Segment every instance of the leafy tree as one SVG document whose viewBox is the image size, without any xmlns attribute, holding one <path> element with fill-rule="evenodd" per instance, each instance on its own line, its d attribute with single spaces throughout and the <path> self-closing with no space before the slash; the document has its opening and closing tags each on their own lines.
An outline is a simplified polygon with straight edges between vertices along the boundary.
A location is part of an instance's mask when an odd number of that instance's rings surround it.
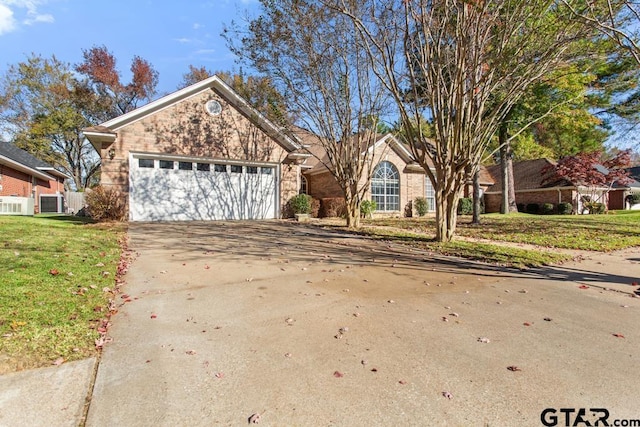
<svg viewBox="0 0 640 427">
<path fill-rule="evenodd" d="M 246 32 L 236 27 L 227 30 L 226 37 L 234 53 L 270 78 L 277 89 L 286 96 L 287 101 L 299 123 L 314 132 L 311 143 L 322 147 L 326 157 L 318 156 L 335 178 L 344 193 L 346 208 L 346 222 L 348 227 L 358 227 L 360 223 L 360 206 L 369 187 L 375 156 L 381 153 L 370 149 L 379 136 L 371 129 L 378 129 L 375 118 L 384 117 L 387 97 L 375 77 L 365 51 L 360 49 L 361 43 L 353 21 L 337 10 L 327 7 L 323 1 L 284 0 L 280 1 L 262 0 L 262 15 L 251 21 Z"/>
<path fill-rule="evenodd" d="M 138 56 L 134 56 L 130 68 L 132 75 L 131 81 L 125 84 L 121 80 L 121 76 L 116 67 L 116 57 L 103 46 L 97 46 L 87 50 L 83 50 L 83 62 L 76 66 L 76 71 L 87 78 L 93 89 L 105 103 L 104 108 L 105 114 L 101 121 L 105 121 L 133 110 L 138 107 L 140 102 L 150 101 L 156 93 L 156 87 L 158 83 L 158 72 L 154 70 L 150 63 Z"/>
<path fill-rule="evenodd" d="M 0 124 L 4 133 L 10 135 L 13 143 L 56 167 L 73 178 L 73 187 L 80 190 L 94 182 L 99 169 L 99 159 L 91 146 L 82 135 L 82 129 L 91 124 L 93 119 L 101 113 L 100 101 L 90 89 L 85 82 L 75 77 L 70 64 L 60 61 L 54 56 L 48 59 L 33 54 L 24 62 L 11 66 L 2 79 L 2 96 L 0 100 Z"/>
<path fill-rule="evenodd" d="M 588 187 L 589 202 L 596 203 L 604 201 L 606 196 L 616 183 L 624 185 L 632 181 L 626 168 L 630 167 L 631 159 L 630 150 L 624 150 L 609 158 L 604 157 L 602 151 L 596 151 L 564 157 L 556 164 L 544 169 L 542 174 L 552 173 L 547 180 L 560 178 L 565 179 L 577 185 Z"/>
</svg>

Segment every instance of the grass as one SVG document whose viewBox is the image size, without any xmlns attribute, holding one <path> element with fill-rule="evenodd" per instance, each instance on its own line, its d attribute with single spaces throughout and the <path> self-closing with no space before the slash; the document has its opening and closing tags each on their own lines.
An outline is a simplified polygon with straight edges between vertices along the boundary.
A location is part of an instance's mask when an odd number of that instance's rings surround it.
<svg viewBox="0 0 640 427">
<path fill-rule="evenodd" d="M 112 294 L 104 289 L 113 289 L 116 271 L 121 252 L 119 240 L 124 234 L 124 225 L 104 225 L 92 224 L 80 218 L 61 216 L 15 217 L 0 215 L 0 371 L 17 370 L 46 365 L 61 357 L 68 361 L 82 359 L 95 353 L 95 341 L 99 336 L 97 330 L 100 320 L 106 316 L 109 298 Z"/>
<path fill-rule="evenodd" d="M 427 237 L 423 234 L 384 227 L 366 227 L 362 228 L 361 233 L 377 238 L 399 242 L 424 250 L 449 256 L 454 256 L 509 267 L 523 268 L 557 264 L 570 260 L 573 256 L 557 252 L 530 250 L 489 243 L 458 240 L 446 243 L 435 242 L 431 236 Z"/>
<path fill-rule="evenodd" d="M 435 252 L 504 265 L 518 267 L 533 267 L 542 265 L 557 264 L 570 259 L 570 255 L 548 249 L 588 250 L 606 252 L 640 245 L 640 211 L 617 211 L 604 215 L 553 215 L 549 216 L 522 214 L 505 215 L 495 214 L 482 215 L 481 225 L 472 225 L 468 216 L 459 217 L 456 235 L 462 238 L 448 243 L 439 243 L 432 241 L 435 234 L 435 221 L 434 217 L 416 218 L 388 218 L 363 221 L 363 232 L 376 237 L 399 240 Z M 516 248 L 509 244 L 520 244 L 535 245 L 530 249 Z"/>
</svg>

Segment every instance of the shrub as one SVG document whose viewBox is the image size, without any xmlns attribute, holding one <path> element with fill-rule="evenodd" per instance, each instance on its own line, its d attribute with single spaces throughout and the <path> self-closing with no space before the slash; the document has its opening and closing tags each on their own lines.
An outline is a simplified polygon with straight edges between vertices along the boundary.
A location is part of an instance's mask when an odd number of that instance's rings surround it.
<svg viewBox="0 0 640 427">
<path fill-rule="evenodd" d="M 554 213 L 554 205 L 551 203 L 543 203 L 541 209 L 541 213 L 545 215 L 550 215 Z"/>
<path fill-rule="evenodd" d="M 428 202 L 426 198 L 422 197 L 416 197 L 414 201 L 414 206 L 419 217 L 425 216 L 428 212 Z"/>
<path fill-rule="evenodd" d="M 589 214 L 602 214 L 606 212 L 606 207 L 603 203 L 593 202 L 588 202 L 584 204 L 583 212 L 586 208 Z"/>
<path fill-rule="evenodd" d="M 114 189 L 98 186 L 86 192 L 85 200 L 87 213 L 93 219 L 97 221 L 124 221 L 127 213 L 126 210 L 125 197 L 118 191 Z"/>
<path fill-rule="evenodd" d="M 320 200 L 313 198 L 312 197 L 311 206 L 311 216 L 317 218 L 319 213 L 320 207 Z"/>
<path fill-rule="evenodd" d="M 376 201 L 372 200 L 363 200 L 361 203 L 360 208 L 360 212 L 362 217 L 365 218 L 371 218 L 377 207 Z"/>
<path fill-rule="evenodd" d="M 635 193 L 637 194 L 631 194 L 627 196 L 627 202 L 632 206 L 636 204 L 640 204 L 640 193 Z"/>
<path fill-rule="evenodd" d="M 298 194 L 290 199 L 288 202 L 290 209 L 293 214 L 307 214 L 311 213 L 312 207 L 312 199 L 310 195 L 304 194 Z"/>
<path fill-rule="evenodd" d="M 319 217 L 341 217 L 345 215 L 346 211 L 346 207 L 344 198 L 324 198 L 320 200 Z"/>
<path fill-rule="evenodd" d="M 567 215 L 572 213 L 573 209 L 573 207 L 571 203 L 566 202 L 562 202 L 558 204 L 557 208 L 558 214 L 563 215 Z"/>
<path fill-rule="evenodd" d="M 526 213 L 534 214 L 538 214 L 540 210 L 540 208 L 539 204 L 535 203 L 530 203 L 526 205 Z"/>
<path fill-rule="evenodd" d="M 473 200 L 470 198 L 461 198 L 459 201 L 457 211 L 458 215 L 469 215 L 473 213 Z"/>
</svg>

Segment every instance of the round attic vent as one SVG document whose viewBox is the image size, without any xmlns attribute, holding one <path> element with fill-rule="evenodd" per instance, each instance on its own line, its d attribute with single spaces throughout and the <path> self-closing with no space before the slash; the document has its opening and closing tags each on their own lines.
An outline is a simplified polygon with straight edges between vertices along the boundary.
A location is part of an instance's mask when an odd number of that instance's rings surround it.
<svg viewBox="0 0 640 427">
<path fill-rule="evenodd" d="M 205 108 L 208 113 L 213 116 L 221 114 L 222 108 L 221 104 L 218 101 L 214 100 L 210 100 L 205 104 Z"/>
</svg>

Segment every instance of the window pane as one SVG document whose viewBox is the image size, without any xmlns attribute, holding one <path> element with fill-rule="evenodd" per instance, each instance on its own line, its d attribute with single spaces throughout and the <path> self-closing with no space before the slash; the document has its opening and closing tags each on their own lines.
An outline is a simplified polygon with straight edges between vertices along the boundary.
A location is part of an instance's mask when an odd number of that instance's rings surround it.
<svg viewBox="0 0 640 427">
<path fill-rule="evenodd" d="M 179 164 L 178 166 L 180 170 L 192 170 L 193 168 L 193 164 L 190 162 L 179 162 Z"/>
<path fill-rule="evenodd" d="M 198 171 L 202 171 L 209 172 L 210 170 L 210 164 L 206 163 L 198 163 L 197 165 L 197 169 Z"/>
<path fill-rule="evenodd" d="M 139 168 L 154 168 L 154 160 L 152 159 L 138 159 Z"/>
<path fill-rule="evenodd" d="M 376 203 L 378 211 L 397 211 L 400 209 L 399 196 L 400 191 L 399 186 L 399 174 L 397 169 L 391 162 L 383 161 L 376 166 L 371 183 L 371 197 Z"/>
<path fill-rule="evenodd" d="M 261 170 L 261 174 L 269 175 L 273 174 L 273 168 L 267 167 L 262 167 Z"/>
<path fill-rule="evenodd" d="M 234 173 L 242 173 L 242 171 L 243 167 L 239 165 L 231 165 L 231 172 Z"/>
<path fill-rule="evenodd" d="M 217 172 L 227 172 L 227 165 L 221 164 L 215 164 L 214 167 L 214 171 Z"/>
<path fill-rule="evenodd" d="M 258 168 L 254 166 L 247 166 L 247 168 L 246 172 L 249 174 L 257 174 L 258 172 Z"/>
<path fill-rule="evenodd" d="M 164 169 L 174 169 L 174 163 L 173 161 L 161 160 L 159 162 L 159 168 Z"/>
</svg>

